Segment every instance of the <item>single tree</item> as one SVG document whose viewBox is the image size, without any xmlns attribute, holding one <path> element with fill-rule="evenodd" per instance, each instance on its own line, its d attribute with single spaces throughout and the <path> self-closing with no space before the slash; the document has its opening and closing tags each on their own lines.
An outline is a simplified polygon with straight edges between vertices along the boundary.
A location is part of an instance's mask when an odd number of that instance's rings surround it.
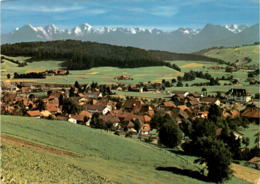
<svg viewBox="0 0 260 184">
<path fill-rule="evenodd" d="M 231 154 L 229 150 L 222 141 L 212 137 L 203 137 L 198 140 L 199 143 L 200 141 L 200 152 L 201 158 L 199 159 L 200 163 L 206 163 L 208 170 L 208 177 L 211 181 L 216 182 L 222 182 L 230 177 L 230 176 L 232 172 L 229 167 L 232 161 Z"/>
<path fill-rule="evenodd" d="M 207 89 L 206 88 L 202 88 L 201 92 L 202 90 L 202 95 L 205 96 L 207 96 Z"/>
<path fill-rule="evenodd" d="M 74 87 L 80 89 L 80 85 L 77 80 L 76 82 L 75 80 Z"/>
<path fill-rule="evenodd" d="M 71 114 L 75 114 L 78 113 L 81 109 L 81 107 L 77 104 L 78 103 L 69 98 L 65 98 L 63 101 L 63 104 L 62 109 L 63 113 Z"/>
<path fill-rule="evenodd" d="M 179 80 L 176 86 L 179 87 L 183 87 L 183 83 L 180 81 Z"/>
<path fill-rule="evenodd" d="M 179 127 L 174 120 L 167 120 L 169 121 L 165 122 L 159 130 L 159 137 L 160 143 L 161 143 L 166 146 L 172 148 L 178 146 L 183 138 L 183 133 Z"/>
<path fill-rule="evenodd" d="M 214 104 L 212 105 L 211 105 L 208 111 L 209 112 L 208 115 L 208 119 L 216 123 L 218 119 L 219 120 L 221 117 L 222 111 L 220 107 L 218 105 Z"/>
<path fill-rule="evenodd" d="M 134 128 L 138 133 L 140 129 L 142 124 L 141 120 L 139 118 L 137 119 L 133 122 L 134 124 Z"/>
</svg>

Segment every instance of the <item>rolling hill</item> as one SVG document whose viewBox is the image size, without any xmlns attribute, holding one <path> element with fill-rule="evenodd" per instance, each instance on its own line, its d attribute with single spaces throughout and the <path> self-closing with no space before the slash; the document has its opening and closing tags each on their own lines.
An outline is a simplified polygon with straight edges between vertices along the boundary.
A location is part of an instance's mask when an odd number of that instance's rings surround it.
<svg viewBox="0 0 260 184">
<path fill-rule="evenodd" d="M 227 61 L 225 62 L 235 63 L 239 65 L 259 65 L 259 49 L 260 49 L 259 45 L 250 45 L 246 46 L 236 47 L 230 48 L 226 48 L 222 47 L 218 48 L 214 48 L 206 49 L 196 53 L 197 54 L 201 54 L 208 57 L 218 58 L 219 59 Z M 252 60 L 250 61 L 249 61 L 245 58 L 249 58 Z"/>
<path fill-rule="evenodd" d="M 208 183 L 198 176 L 198 166 L 192 163 L 195 158 L 176 154 L 161 148 L 132 139 L 116 136 L 102 130 L 96 130 L 83 126 L 72 124 L 62 121 L 46 120 L 26 117 L 6 116 L 2 116 L 1 127 L 2 125 L 2 165 L 3 177 L 6 183 L 15 182 L 65 183 L 123 183 L 136 184 L 151 183 L 162 184 L 171 182 L 175 184 L 192 183 L 197 184 L 204 183 Z M 232 176 L 232 179 L 226 182 L 231 184 L 248 183 Z"/>
</svg>

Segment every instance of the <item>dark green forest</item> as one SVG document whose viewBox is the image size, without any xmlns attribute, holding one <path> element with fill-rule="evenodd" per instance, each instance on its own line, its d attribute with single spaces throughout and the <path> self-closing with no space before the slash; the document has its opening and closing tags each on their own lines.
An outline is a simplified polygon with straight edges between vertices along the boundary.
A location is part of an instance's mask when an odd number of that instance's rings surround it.
<svg viewBox="0 0 260 184">
<path fill-rule="evenodd" d="M 166 51 L 164 51 L 150 50 L 151 55 L 159 59 L 164 60 L 185 60 L 190 61 L 188 60 L 195 61 L 204 61 L 215 62 L 221 64 L 228 64 L 223 60 L 206 56 L 194 53 L 186 54 L 188 53 L 174 53 Z"/>
<path fill-rule="evenodd" d="M 93 67 L 110 66 L 114 67 L 129 68 L 139 67 L 154 66 L 167 66 L 176 70 L 180 71 L 179 67 L 173 63 L 171 64 L 163 61 L 167 59 L 186 60 L 203 60 L 219 62 L 216 59 L 192 54 L 179 54 L 160 51 L 149 51 L 142 49 L 131 47 L 113 46 L 115 45 L 104 44 L 93 42 L 86 42 L 75 40 L 62 40 L 60 41 L 36 42 L 27 42 L 11 44 L 3 44 L 1 50 L 2 54 L 10 56 L 28 56 L 32 58 L 26 61 L 29 62 L 44 60 L 63 60 L 62 66 L 69 70 L 89 69 Z"/>
</svg>

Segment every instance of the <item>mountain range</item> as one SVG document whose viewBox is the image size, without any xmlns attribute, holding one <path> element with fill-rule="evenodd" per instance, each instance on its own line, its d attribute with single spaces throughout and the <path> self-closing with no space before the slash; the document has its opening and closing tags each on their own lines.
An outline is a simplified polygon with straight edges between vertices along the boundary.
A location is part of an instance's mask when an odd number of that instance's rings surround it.
<svg viewBox="0 0 260 184">
<path fill-rule="evenodd" d="M 251 44 L 255 42 L 259 42 L 259 23 L 251 26 L 231 24 L 233 25 L 219 25 L 207 24 L 202 29 L 180 28 L 171 32 L 166 32 L 155 28 L 151 29 L 135 27 L 94 27 L 88 24 L 82 24 L 70 29 L 61 29 L 52 24 L 47 25 L 43 27 L 35 27 L 29 24 L 21 27 L 17 28 L 12 32 L 1 35 L 2 44 L 9 43 L 36 41 L 64 40 L 68 39 L 99 42 L 100 43 L 104 43 L 123 46 L 130 46 L 147 49 L 168 51 L 175 52 L 181 52 L 185 53 L 198 51 L 202 49 L 219 46 L 223 46 L 227 47 L 245 44 Z"/>
</svg>

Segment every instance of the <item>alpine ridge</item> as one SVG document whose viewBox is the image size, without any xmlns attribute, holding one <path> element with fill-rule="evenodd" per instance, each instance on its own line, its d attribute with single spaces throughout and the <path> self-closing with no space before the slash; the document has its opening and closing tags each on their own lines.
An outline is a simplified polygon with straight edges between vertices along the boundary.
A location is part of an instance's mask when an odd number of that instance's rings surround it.
<svg viewBox="0 0 260 184">
<path fill-rule="evenodd" d="M 210 47 L 223 46 L 235 46 L 245 44 L 251 44 L 259 41 L 259 26 L 258 24 L 250 26 L 246 25 L 239 25 L 235 24 L 231 25 L 218 25 L 206 24 L 203 29 L 181 28 L 174 31 L 167 32 L 156 28 L 126 27 L 95 27 L 88 24 L 82 24 L 70 29 L 61 29 L 52 24 L 36 27 L 29 24 L 21 27 L 17 28 L 12 32 L 1 35 L 2 40 L 2 44 L 9 43 L 40 41 L 63 40 L 69 39 L 86 41 L 90 41 L 125 46 L 131 46 L 140 48 L 176 52 L 184 52 L 182 53 L 193 52 Z"/>
</svg>

